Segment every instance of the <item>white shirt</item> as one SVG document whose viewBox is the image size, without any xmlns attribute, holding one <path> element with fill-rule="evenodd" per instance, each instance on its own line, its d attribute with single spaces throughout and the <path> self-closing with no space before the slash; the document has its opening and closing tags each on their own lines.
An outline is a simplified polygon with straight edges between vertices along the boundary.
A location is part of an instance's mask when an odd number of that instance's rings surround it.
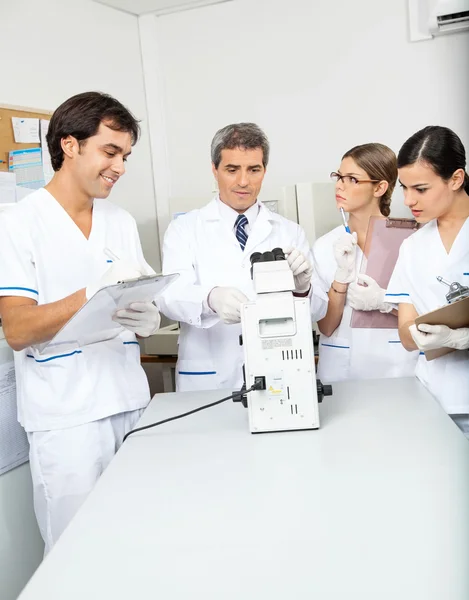
<svg viewBox="0 0 469 600">
<path fill-rule="evenodd" d="M 39 304 L 51 303 L 62 299 L 98 280 L 109 267 L 109 260 L 104 253 L 104 248 L 108 248 L 116 255 L 139 264 L 145 272 L 152 272 L 143 257 L 135 221 L 127 212 L 105 200 L 94 200 L 91 234 L 87 239 L 59 203 L 44 189 L 40 189 L 0 215 L 0 295 L 32 298 Z M 125 330 L 112 340 L 77 348 L 71 352 L 43 358 L 34 347 L 15 353 L 15 361 L 19 420 L 28 432 L 67 428 L 93 421 L 115 414 L 145 407 L 150 399 L 147 379 L 141 366 L 139 346 L 134 334 Z"/>
<path fill-rule="evenodd" d="M 350 379 L 366 379 L 414 376 L 418 352 L 409 353 L 403 347 L 400 341 L 397 328 L 393 329 L 351 328 L 352 309 L 346 299 L 342 319 L 338 327 L 329 338 L 320 333 L 318 375 L 323 382 L 331 382 Z M 334 243 L 345 233 L 342 224 L 317 240 L 313 247 L 313 257 L 315 273 L 313 280 L 313 295 L 320 289 L 327 300 L 318 305 L 313 314 L 313 320 L 321 320 L 327 314 L 328 294 L 338 266 L 334 256 Z M 363 256 L 361 249 L 357 246 L 356 263 L 356 272 L 359 274 Z"/>
<path fill-rule="evenodd" d="M 239 213 L 223 202 L 221 201 L 219 195 L 216 198 L 221 218 L 230 226 L 235 234 L 236 229 L 235 224 L 238 217 Z M 244 226 L 245 233 L 249 236 L 259 213 L 260 205 L 258 201 L 257 201 L 243 213 L 249 222 Z"/>
<path fill-rule="evenodd" d="M 393 302 L 413 304 L 419 316 L 446 305 L 445 295 L 448 290 L 446 286 L 437 281 L 436 277 L 440 276 L 451 282 L 456 281 L 464 285 L 469 285 L 469 217 L 458 234 L 449 253 L 445 249 L 440 236 L 436 220 L 430 222 L 424 227 L 404 241 L 401 247 L 398 261 L 388 287 L 386 298 Z M 417 376 L 432 394 L 436 397 L 448 414 L 469 414 L 469 351 L 456 351 L 431 361 L 427 361 L 424 355 L 420 355 L 416 371 Z"/>
</svg>

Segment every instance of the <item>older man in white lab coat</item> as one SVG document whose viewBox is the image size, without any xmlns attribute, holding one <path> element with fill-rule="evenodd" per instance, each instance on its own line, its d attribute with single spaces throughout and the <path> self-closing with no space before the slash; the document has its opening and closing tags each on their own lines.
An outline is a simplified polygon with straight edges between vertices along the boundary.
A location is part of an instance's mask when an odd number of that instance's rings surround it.
<svg viewBox="0 0 469 600">
<path fill-rule="evenodd" d="M 211 146 L 212 169 L 219 186 L 219 194 L 206 206 L 183 215 L 172 221 L 165 235 L 163 251 L 163 273 L 181 273 L 179 281 L 163 295 L 159 309 L 168 317 L 180 322 L 179 357 L 176 372 L 177 390 L 182 391 L 223 388 L 240 389 L 242 385 L 243 352 L 239 342 L 241 304 L 255 297 L 250 272 L 250 257 L 253 252 L 265 252 L 277 247 L 285 249 L 288 261 L 294 273 L 297 295 L 308 296 L 311 292 L 311 280 L 312 270 L 309 246 L 303 229 L 297 224 L 269 210 L 258 200 L 269 157 L 269 145 L 266 136 L 257 125 L 250 123 L 227 125 L 217 132 Z"/>
</svg>

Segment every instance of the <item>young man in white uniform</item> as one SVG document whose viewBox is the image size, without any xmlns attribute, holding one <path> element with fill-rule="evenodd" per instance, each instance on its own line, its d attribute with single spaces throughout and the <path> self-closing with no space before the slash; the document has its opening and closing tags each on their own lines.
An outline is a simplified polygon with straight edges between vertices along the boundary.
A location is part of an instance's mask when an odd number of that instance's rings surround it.
<svg viewBox="0 0 469 600">
<path fill-rule="evenodd" d="M 0 313 L 6 339 L 15 352 L 19 420 L 28 433 L 36 515 L 47 552 L 59 537 L 117 450 L 126 432 L 132 428 L 150 399 L 147 379 L 141 366 L 137 335 L 148 336 L 159 327 L 159 312 L 153 304 L 142 302 L 113 316 L 125 329 L 113 339 L 44 358 L 38 352 L 36 346 L 51 339 L 60 329 L 100 287 L 151 272 L 143 257 L 135 220 L 125 211 L 105 200 L 125 169 L 124 163 L 139 135 L 138 123 L 128 110 L 116 100 L 107 95 L 91 92 L 78 95 L 64 102 L 52 115 L 47 140 L 55 175 L 46 187 L 38 190 L 0 216 Z M 113 263 L 105 253 L 107 248 L 120 259 Z"/>
<path fill-rule="evenodd" d="M 287 249 L 287 259 L 294 273 L 297 293 L 306 296 L 310 295 L 312 270 L 308 243 L 304 231 L 300 226 L 268 210 L 258 199 L 269 158 L 269 145 L 266 137 L 256 124 L 243 123 L 226 126 L 215 134 L 211 147 L 212 169 L 219 186 L 219 194 L 204 208 L 192 211 L 173 220 L 165 235 L 163 251 L 163 273 L 179 272 L 181 276 L 175 284 L 163 294 L 163 300 L 159 304 L 161 311 L 170 318 L 181 322 L 176 380 L 178 391 L 221 388 L 240 389 L 242 385 L 243 348 L 239 345 L 241 304 L 254 298 L 250 269 L 250 257 L 252 253 L 269 251 L 277 247 Z"/>
<path fill-rule="evenodd" d="M 465 434 L 469 438 L 469 328 L 451 329 L 444 325 L 415 324 L 415 318 L 445 305 L 448 288 L 437 280 L 438 275 L 449 281 L 469 286 L 469 177 L 465 170 L 466 164 L 465 150 L 459 137 L 446 127 L 430 126 L 414 134 L 402 147 L 398 156 L 399 178 L 404 189 L 405 203 L 411 208 L 416 221 L 427 224 L 402 244 L 398 261 L 387 290 L 387 299 L 399 304 L 399 332 L 403 345 L 410 351 L 416 349 L 421 351 L 416 372 L 417 377 L 434 396 Z M 427 362 L 424 351 L 443 347 L 452 348 L 454 352 Z"/>
</svg>

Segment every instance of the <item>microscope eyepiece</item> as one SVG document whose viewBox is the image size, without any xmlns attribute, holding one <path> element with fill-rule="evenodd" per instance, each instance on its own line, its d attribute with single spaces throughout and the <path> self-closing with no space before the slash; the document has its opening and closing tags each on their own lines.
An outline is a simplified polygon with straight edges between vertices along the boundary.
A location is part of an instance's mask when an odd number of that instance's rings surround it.
<svg viewBox="0 0 469 600">
<path fill-rule="evenodd" d="M 286 260 L 284 252 L 282 248 L 274 248 L 272 251 L 275 260 Z"/>
<path fill-rule="evenodd" d="M 255 253 L 251 254 L 250 259 L 251 265 L 255 264 L 254 263 L 262 261 L 262 254 L 259 252 L 253 252 Z"/>
<path fill-rule="evenodd" d="M 270 262 L 275 260 L 275 258 L 273 252 L 269 251 L 267 251 L 262 254 L 262 258 L 261 261 L 264 262 Z"/>
</svg>

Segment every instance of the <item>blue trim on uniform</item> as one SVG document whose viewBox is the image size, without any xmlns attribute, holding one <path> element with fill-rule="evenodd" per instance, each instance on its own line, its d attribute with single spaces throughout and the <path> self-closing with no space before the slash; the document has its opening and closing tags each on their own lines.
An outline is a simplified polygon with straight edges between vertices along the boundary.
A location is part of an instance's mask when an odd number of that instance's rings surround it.
<svg viewBox="0 0 469 600">
<path fill-rule="evenodd" d="M 127 341 L 122 343 L 125 345 L 138 345 L 140 344 L 136 341 Z"/>
<path fill-rule="evenodd" d="M 27 291 L 33 293 L 37 295 L 38 295 L 38 291 L 30 288 L 20 287 L 0 287 L 0 290 L 8 290 Z"/>
<path fill-rule="evenodd" d="M 178 371 L 178 374 L 181 375 L 216 375 L 216 371 L 204 372 L 194 372 Z"/>
<path fill-rule="evenodd" d="M 409 294 L 407 293 L 386 293 L 385 296 L 395 297 L 398 296 L 407 296 L 408 298 Z"/>
<path fill-rule="evenodd" d="M 34 356 L 27 354 L 27 357 L 32 358 L 37 362 L 39 363 L 43 363 L 60 358 L 63 358 L 75 355 L 76 354 L 80 354 L 83 352 L 80 350 L 76 350 L 72 352 L 71 353 L 53 356 L 45 359 L 36 359 Z"/>
<path fill-rule="evenodd" d="M 469 272 L 464 272 L 463 275 L 465 276 L 469 276 Z"/>
<path fill-rule="evenodd" d="M 348 346 L 342 346 L 330 344 L 321 343 L 322 346 L 324 346 L 336 348 L 346 349 L 350 349 L 350 347 Z"/>
<path fill-rule="evenodd" d="M 107 259 L 106 261 L 107 263 L 111 263 L 114 261 L 110 259 Z"/>
<path fill-rule="evenodd" d="M 419 354 L 420 355 L 425 355 L 425 352 L 424 351 L 420 351 Z"/>
<path fill-rule="evenodd" d="M 388 343 L 391 344 L 401 344 L 401 341 L 399 340 L 389 340 Z"/>
</svg>

